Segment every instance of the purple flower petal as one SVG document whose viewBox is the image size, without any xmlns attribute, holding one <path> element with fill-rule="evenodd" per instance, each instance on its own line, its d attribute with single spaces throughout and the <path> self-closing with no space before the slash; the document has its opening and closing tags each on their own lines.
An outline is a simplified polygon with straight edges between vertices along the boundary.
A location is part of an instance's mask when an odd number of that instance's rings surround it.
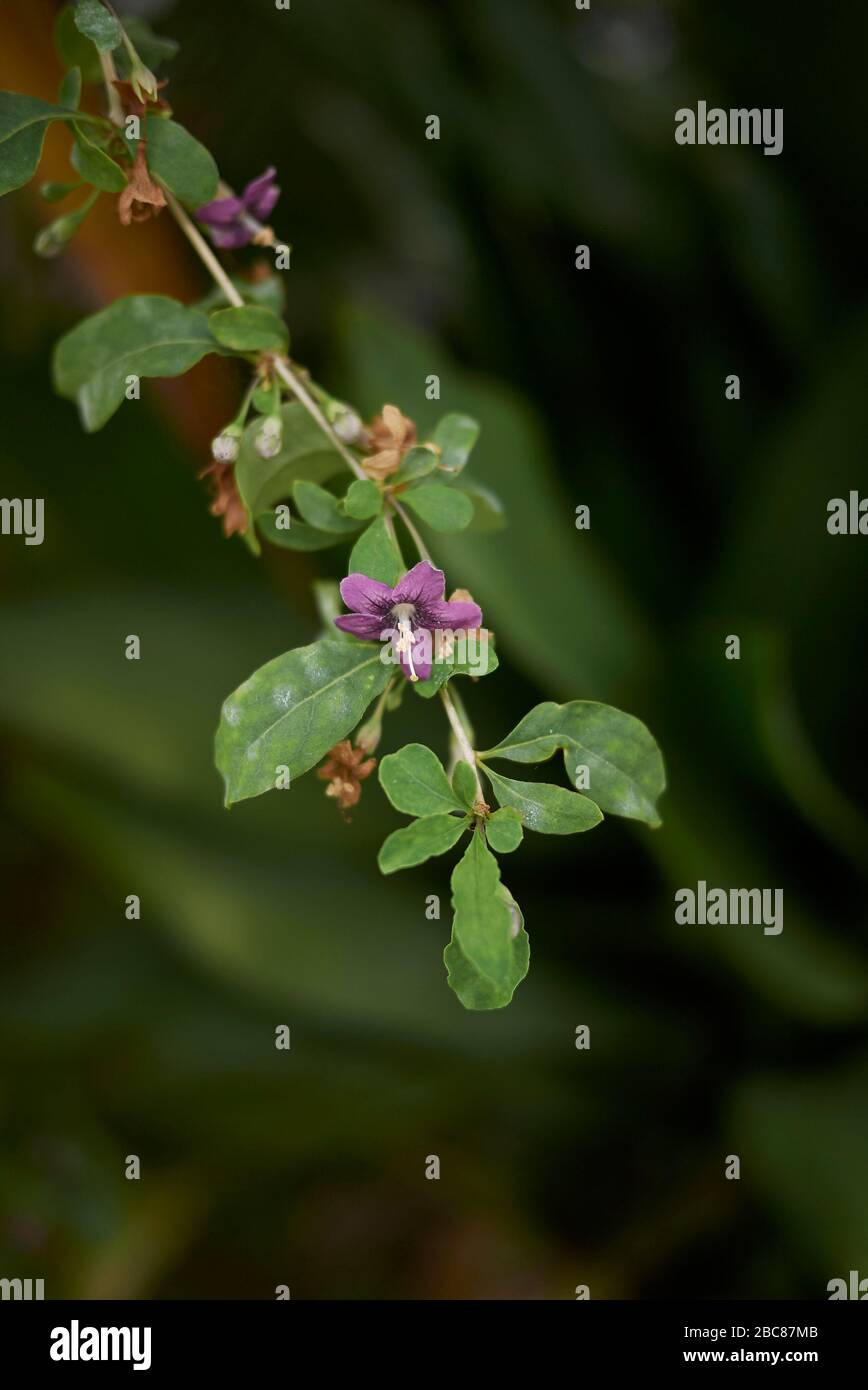
<svg viewBox="0 0 868 1390">
<path fill-rule="evenodd" d="M 249 244 L 252 239 L 252 232 L 239 223 L 224 228 L 210 227 L 210 234 L 213 244 L 220 249 L 238 249 Z"/>
<path fill-rule="evenodd" d="M 427 604 L 426 618 L 436 629 L 449 630 L 478 629 L 482 622 L 482 611 L 476 603 L 464 601 L 453 601 Z"/>
<path fill-rule="evenodd" d="M 340 588 L 341 596 L 345 605 L 354 612 L 365 614 L 376 614 L 379 618 L 387 606 L 391 606 L 393 599 L 393 592 L 389 586 L 355 571 L 341 581 Z"/>
<path fill-rule="evenodd" d="M 224 226 L 235 221 L 244 210 L 244 204 L 240 198 L 234 197 L 226 197 L 226 198 L 214 200 L 197 209 L 196 214 L 197 219 L 209 225 L 216 226 Z"/>
<path fill-rule="evenodd" d="M 426 607 L 443 600 L 445 588 L 445 577 L 443 571 L 435 568 L 427 561 L 421 561 L 405 574 L 396 587 L 393 594 L 393 603 L 411 603 Z"/>
<path fill-rule="evenodd" d="M 256 219 L 263 222 L 268 218 L 279 200 L 282 190 L 276 185 L 272 185 L 250 206 L 250 210 Z"/>
<path fill-rule="evenodd" d="M 244 205 L 257 219 L 261 220 L 269 215 L 273 209 L 280 195 L 280 190 L 274 184 L 277 169 L 271 165 L 262 175 L 251 181 L 245 186 L 242 196 Z"/>
<path fill-rule="evenodd" d="M 336 627 L 340 630 L 351 634 L 363 640 L 375 641 L 380 639 L 381 634 L 384 630 L 382 618 L 363 614 L 354 613 L 340 616 L 333 620 Z"/>
</svg>

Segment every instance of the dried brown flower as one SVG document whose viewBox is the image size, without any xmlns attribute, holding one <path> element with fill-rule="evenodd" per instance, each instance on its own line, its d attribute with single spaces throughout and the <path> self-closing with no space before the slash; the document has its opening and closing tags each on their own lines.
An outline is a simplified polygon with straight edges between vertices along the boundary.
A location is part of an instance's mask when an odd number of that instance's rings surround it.
<svg viewBox="0 0 868 1390">
<path fill-rule="evenodd" d="M 381 481 L 396 471 L 400 465 L 402 457 L 415 443 L 416 431 L 414 422 L 403 414 L 396 406 L 387 404 L 380 415 L 373 420 L 368 430 L 370 446 L 374 452 L 361 462 L 363 469 L 372 479 Z"/>
<path fill-rule="evenodd" d="M 214 497 L 209 510 L 212 516 L 222 517 L 224 534 L 228 538 L 235 534 L 244 534 L 248 527 L 247 513 L 237 488 L 232 464 L 213 461 L 197 475 L 201 478 L 209 477 L 214 489 Z"/>
<path fill-rule="evenodd" d="M 161 188 L 153 180 L 147 167 L 145 142 L 141 140 L 138 144 L 135 157 L 126 188 L 119 194 L 118 205 L 119 219 L 124 226 L 129 226 L 133 222 L 143 222 L 156 215 L 166 206 L 166 198 Z"/>
<path fill-rule="evenodd" d="M 325 791 L 326 796 L 335 798 L 343 811 L 358 803 L 361 795 L 361 782 L 371 774 L 376 766 L 377 759 L 366 757 L 366 749 L 353 747 L 350 740 L 344 739 L 334 746 L 327 756 L 327 760 L 317 771 L 317 776 L 329 783 Z"/>
</svg>

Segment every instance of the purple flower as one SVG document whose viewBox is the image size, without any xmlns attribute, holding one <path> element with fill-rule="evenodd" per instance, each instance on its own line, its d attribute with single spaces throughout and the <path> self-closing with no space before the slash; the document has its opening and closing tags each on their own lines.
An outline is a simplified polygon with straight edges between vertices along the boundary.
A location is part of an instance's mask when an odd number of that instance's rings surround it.
<svg viewBox="0 0 868 1390">
<path fill-rule="evenodd" d="M 344 602 L 352 613 L 333 619 L 337 627 L 362 639 L 372 641 L 388 638 L 392 641 L 403 672 L 410 681 L 423 680 L 430 676 L 432 665 L 432 632 L 452 632 L 479 628 L 482 621 L 481 610 L 473 601 L 444 601 L 445 574 L 424 560 L 408 571 L 394 588 L 359 573 L 352 573 L 340 583 L 340 591 Z"/>
<path fill-rule="evenodd" d="M 274 209 L 280 195 L 280 190 L 275 184 L 276 169 L 272 166 L 261 175 L 246 185 L 241 196 L 230 196 L 213 201 L 196 210 L 196 217 L 209 227 L 214 244 L 220 249 L 237 249 L 250 243 L 262 229 L 261 225 Z"/>
</svg>

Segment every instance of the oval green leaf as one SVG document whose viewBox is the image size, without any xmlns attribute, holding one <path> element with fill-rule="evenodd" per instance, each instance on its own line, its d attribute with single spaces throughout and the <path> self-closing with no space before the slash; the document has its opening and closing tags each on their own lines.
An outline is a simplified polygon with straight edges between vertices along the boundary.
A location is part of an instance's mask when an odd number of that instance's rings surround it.
<svg viewBox="0 0 868 1390">
<path fill-rule="evenodd" d="M 112 193 L 121 192 L 126 185 L 127 178 L 120 166 L 98 146 L 92 142 L 78 124 L 74 124 L 75 139 L 70 155 L 70 162 L 78 174 L 87 182 L 101 191 Z"/>
<path fill-rule="evenodd" d="M 396 543 L 383 517 L 379 516 L 362 533 L 349 556 L 348 573 L 360 573 L 393 587 L 405 569 Z"/>
<path fill-rule="evenodd" d="M 474 512 L 473 503 L 464 492 L 437 483 L 424 483 L 408 490 L 402 499 L 419 517 L 436 531 L 445 532 L 455 532 L 465 529 L 471 522 Z"/>
<path fill-rule="evenodd" d="M 123 401 L 127 376 L 152 377 L 173 377 L 183 374 L 209 353 L 224 351 L 211 334 L 206 316 L 162 295 L 136 295 L 125 297 L 81 322 L 57 343 L 53 359 L 53 377 L 56 391 L 63 397 L 77 402 L 84 428 L 91 433 L 104 425 Z"/>
<path fill-rule="evenodd" d="M 478 797 L 478 791 L 476 777 L 470 764 L 463 760 L 459 760 L 456 764 L 452 776 L 452 788 L 459 801 L 471 811 Z"/>
<path fill-rule="evenodd" d="M 547 760 L 558 750 L 563 750 L 568 779 L 608 813 L 640 820 L 655 828 L 661 824 L 656 803 L 667 785 L 661 750 L 645 725 L 633 716 L 609 706 L 589 701 L 573 701 L 562 705 L 547 701 L 533 708 L 498 746 L 479 755 L 484 758 L 497 757 L 523 763 L 535 763 Z M 578 774 L 587 767 L 587 787 Z"/>
<path fill-rule="evenodd" d="M 100 0 L 77 0 L 73 15 L 75 25 L 79 32 L 93 43 L 100 53 L 108 53 L 122 42 L 122 30 L 119 22 Z"/>
<path fill-rule="evenodd" d="M 238 352 L 253 353 L 268 351 L 285 352 L 289 343 L 288 329 L 282 319 L 268 307 L 260 305 L 247 305 L 217 310 L 209 315 L 209 323 L 214 336 L 226 347 Z"/>
<path fill-rule="evenodd" d="M 498 864 L 479 833 L 474 833 L 467 850 L 452 874 L 452 901 L 454 913 L 452 938 L 444 953 L 449 984 L 466 1009 L 489 1010 L 504 1007 L 509 1003 L 517 986 L 526 975 L 529 962 L 529 945 L 520 910 L 501 881 Z"/>
<path fill-rule="evenodd" d="M 500 806 L 515 808 L 526 828 L 548 834 L 567 834 L 585 831 L 600 823 L 603 817 L 597 805 L 587 797 L 557 785 L 517 781 L 503 777 L 487 767 L 483 767 L 484 772 L 491 782 Z"/>
<path fill-rule="evenodd" d="M 210 152 L 183 127 L 174 121 L 158 116 L 151 115 L 146 118 L 147 160 L 150 171 L 188 208 L 195 209 L 213 200 L 217 193 L 219 174 L 217 166 Z"/>
<path fill-rule="evenodd" d="M 363 479 L 356 479 L 351 483 L 343 502 L 343 508 L 346 515 L 359 520 L 366 520 L 377 516 L 382 510 L 383 498 L 379 488 L 373 480 Z"/>
<path fill-rule="evenodd" d="M 485 823 L 486 841 L 495 852 L 506 853 L 514 851 L 523 840 L 523 827 L 520 813 L 512 806 L 506 806 L 496 811 Z"/>
<path fill-rule="evenodd" d="M 465 809 L 453 791 L 442 764 L 432 750 L 421 744 L 413 743 L 382 759 L 378 772 L 380 783 L 393 806 L 406 814 L 424 817 L 440 812 Z"/>
<path fill-rule="evenodd" d="M 38 166 L 48 123 L 56 119 L 75 118 L 78 114 L 74 109 L 53 105 L 38 98 L 11 92 L 0 92 L 0 196 L 25 185 L 34 175 Z M 99 118 L 81 115 L 79 119 L 99 122 Z"/>
<path fill-rule="evenodd" d="M 334 495 L 315 483 L 305 480 L 298 480 L 293 486 L 293 497 L 300 514 L 309 525 L 323 531 L 334 533 L 339 536 L 355 533 L 361 524 L 358 520 L 344 515 L 339 501 Z"/>
<path fill-rule="evenodd" d="M 384 876 L 406 867 L 413 867 L 447 851 L 457 842 L 471 822 L 469 817 L 440 813 L 421 818 L 389 835 L 379 851 L 377 863 Z"/>
<path fill-rule="evenodd" d="M 227 806 L 276 787 L 280 768 L 288 769 L 290 781 L 306 772 L 358 724 L 371 701 L 382 691 L 393 672 L 381 662 L 379 649 L 360 643 L 352 645 L 324 640 L 279 656 L 259 669 L 224 702 L 216 740 L 216 764 L 225 781 Z"/>
<path fill-rule="evenodd" d="M 443 417 L 438 423 L 432 436 L 432 442 L 440 448 L 439 469 L 455 476 L 465 467 L 472 449 L 478 438 L 480 430 L 477 422 L 469 416 L 458 413 L 450 413 Z"/>
</svg>

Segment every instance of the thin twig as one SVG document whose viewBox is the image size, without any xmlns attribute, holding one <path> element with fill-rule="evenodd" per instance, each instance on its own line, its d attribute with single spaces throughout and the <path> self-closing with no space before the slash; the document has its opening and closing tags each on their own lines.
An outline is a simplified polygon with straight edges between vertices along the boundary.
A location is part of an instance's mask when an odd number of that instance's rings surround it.
<svg viewBox="0 0 868 1390">
<path fill-rule="evenodd" d="M 444 684 L 439 693 L 452 729 L 453 734 L 464 761 L 468 762 L 473 771 L 479 800 L 484 802 L 483 792 L 474 752 L 452 700 L 448 689 Z"/>
<path fill-rule="evenodd" d="M 164 185 L 164 190 L 169 208 L 176 221 L 230 304 L 235 308 L 243 307 L 244 300 L 207 242 L 175 197 Z"/>
<path fill-rule="evenodd" d="M 100 52 L 99 57 L 108 103 L 108 113 L 110 121 L 119 128 L 124 122 L 124 111 L 119 94 L 114 84 L 117 78 L 117 74 L 112 54 L 108 52 L 104 53 Z"/>
<path fill-rule="evenodd" d="M 243 307 L 245 300 L 234 285 L 208 243 L 176 199 L 168 190 L 164 190 L 170 210 L 189 241 L 231 305 L 235 307 Z M 272 359 L 275 372 L 292 391 L 303 407 L 327 436 L 347 465 L 357 478 L 364 480 L 367 476 L 356 458 L 336 434 L 320 408 L 285 359 L 276 356 Z"/>
<path fill-rule="evenodd" d="M 433 564 L 432 558 L 418 531 L 408 515 L 406 509 L 392 496 L 392 505 L 409 533 L 416 547 L 421 559 Z"/>
<path fill-rule="evenodd" d="M 332 427 L 301 381 L 295 374 L 284 358 L 274 358 L 274 369 L 284 382 L 294 393 L 300 402 L 330 440 L 345 462 L 358 479 L 367 480 L 367 476 L 357 459 L 335 433 Z"/>
</svg>

